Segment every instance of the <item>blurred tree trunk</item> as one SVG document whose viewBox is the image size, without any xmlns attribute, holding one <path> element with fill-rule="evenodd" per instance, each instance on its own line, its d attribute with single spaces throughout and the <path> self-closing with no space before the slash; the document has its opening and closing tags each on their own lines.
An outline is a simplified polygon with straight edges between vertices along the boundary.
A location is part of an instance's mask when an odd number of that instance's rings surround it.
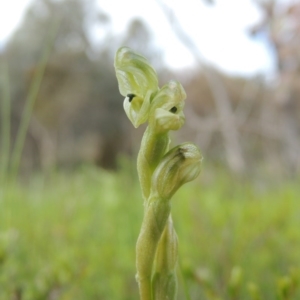
<svg viewBox="0 0 300 300">
<path fill-rule="evenodd" d="M 297 131 L 297 123 L 296 119 L 292 117 L 294 113 L 293 103 L 293 99 L 291 99 L 282 107 L 281 116 L 281 124 L 283 141 L 284 145 L 285 155 L 285 159 L 289 168 L 289 169 L 292 174 L 296 174 L 300 169 L 300 139 L 299 134 Z"/>
<path fill-rule="evenodd" d="M 256 0 L 256 2 L 264 14 L 263 20 L 251 29 L 251 34 L 254 35 L 262 31 L 267 33 L 267 37 L 274 50 L 277 72 L 277 85 L 275 89 L 275 95 L 274 99 L 277 103 L 280 112 L 281 138 L 286 166 L 292 174 L 300 170 L 300 131 L 299 120 L 300 116 L 299 112 L 300 108 L 299 101 L 300 103 L 300 61 L 299 50 L 300 28 L 300 4 L 295 2 L 285 4 L 274 1 L 260 1 Z"/>
<path fill-rule="evenodd" d="M 57 161 L 56 152 L 56 147 L 55 142 L 53 138 L 45 127 L 33 116 L 32 116 L 29 127 L 28 132 L 34 139 L 38 147 L 39 153 L 38 152 L 39 158 L 39 159 L 42 170 L 47 172 L 49 170 L 55 166 Z"/>
</svg>

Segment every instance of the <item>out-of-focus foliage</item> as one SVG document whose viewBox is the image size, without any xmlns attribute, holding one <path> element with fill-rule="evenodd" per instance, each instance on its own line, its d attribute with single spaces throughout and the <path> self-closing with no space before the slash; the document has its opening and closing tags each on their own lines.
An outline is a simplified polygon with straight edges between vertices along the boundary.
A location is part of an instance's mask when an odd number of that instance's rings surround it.
<svg viewBox="0 0 300 300">
<path fill-rule="evenodd" d="M 0 195 L 1 204 L 0 217 L 0 299 L 10 300 L 17 299 L 27 300 L 48 299 L 56 300 L 73 299 L 133 300 L 138 298 L 138 291 L 135 276 L 134 249 L 141 221 L 143 207 L 137 177 L 132 175 L 133 169 L 123 169 L 118 173 L 111 173 L 92 168 L 82 168 L 72 175 L 60 173 L 45 177 L 37 176 L 28 182 L 26 186 L 18 185 L 7 186 Z M 179 247 L 180 257 L 179 279 L 181 288 L 178 299 L 187 299 L 186 294 L 190 295 L 190 300 L 236 299 L 295 300 L 300 298 L 300 250 L 299 183 L 284 183 L 262 187 L 259 182 L 252 184 L 245 183 L 218 170 L 211 168 L 214 172 L 204 172 L 199 181 L 188 185 L 175 195 L 173 205 L 173 216 L 180 239 Z"/>
<path fill-rule="evenodd" d="M 280 111 L 279 115 L 280 129 L 282 130 L 283 154 L 287 167 L 294 172 L 299 171 L 300 167 L 300 80 L 300 54 L 299 50 L 300 42 L 300 4 L 296 1 L 288 4 L 269 0 L 267 1 L 256 0 L 256 2 L 261 9 L 264 15 L 263 19 L 251 29 L 251 34 L 256 35 L 263 32 L 267 37 L 270 44 L 273 49 L 276 63 L 276 86 L 273 98 L 273 105 Z"/>
<path fill-rule="evenodd" d="M 96 9 L 92 0 L 35 0 L 19 27 L 0 56 L 0 64 L 5 60 L 9 71 L 0 82 L 10 82 L 11 129 L 11 149 L 14 143 L 28 93 L 36 74 L 41 56 L 48 43 L 48 32 L 59 23 L 57 34 L 37 98 L 27 134 L 23 153 L 21 171 L 27 175 L 29 171 L 42 169 L 49 171 L 35 177 L 21 177 L 27 184 L 8 183 L 0 186 L 0 299 L 10 300 L 67 299 L 92 299 L 131 300 L 138 299 L 134 260 L 134 249 L 141 222 L 143 208 L 138 185 L 130 170 L 111 173 L 95 168 L 80 168 L 78 172 L 51 174 L 52 167 L 73 166 L 80 163 L 96 164 L 108 168 L 116 168 L 118 154 L 131 154 L 140 140 L 142 132 L 132 133 L 130 124 L 125 115 L 113 68 L 113 58 L 118 46 L 129 46 L 146 56 L 160 73 L 160 87 L 171 78 L 181 81 L 187 93 L 185 114 L 187 123 L 176 140 L 195 140 L 202 151 L 205 163 L 200 181 L 181 190 L 174 198 L 174 218 L 180 240 L 180 286 L 186 290 L 180 290 L 179 299 L 231 299 L 300 300 L 299 284 L 300 280 L 299 181 L 300 104 L 299 79 L 299 4 L 281 9 L 271 3 L 260 8 L 267 12 L 264 21 L 252 30 L 253 34 L 264 31 L 278 58 L 278 70 L 272 83 L 259 76 L 252 78 L 232 78 L 207 67 L 208 75 L 215 74 L 219 82 L 209 83 L 202 67 L 175 72 L 165 69 L 158 49 L 153 46 L 152 36 L 142 20 L 133 20 L 124 36 L 117 36 L 112 32 L 109 16 Z M 239 148 L 244 164 L 244 174 L 255 175 L 250 185 L 214 166 L 226 165 L 231 169 L 225 149 Z M 235 130 L 235 145 L 229 143 L 223 129 L 228 125 Z M 291 174 L 297 179 L 269 184 L 276 172 L 286 179 Z M 0 111 L 0 163 L 5 145 L 2 136 L 3 115 Z M 94 43 L 93 36 L 97 30 L 104 32 L 102 38 Z M 217 101 L 216 95 L 225 96 L 226 103 Z M 1 110 L 5 94 L 1 85 Z M 223 92 L 218 94 L 221 82 Z"/>
<path fill-rule="evenodd" d="M 107 168 L 115 168 L 118 153 L 130 153 L 132 148 L 129 125 L 123 112 L 122 101 L 118 91 L 118 87 L 113 67 L 113 60 L 115 49 L 122 41 L 113 39 L 109 35 L 103 38 L 100 45 L 96 45 L 92 36 L 93 28 L 106 30 L 110 19 L 103 14 L 98 13 L 94 1 L 69 0 L 59 1 L 44 0 L 34 2 L 28 11 L 21 26 L 11 38 L 2 56 L 8 66 L 11 83 L 12 118 L 12 133 L 15 137 L 22 116 L 24 104 L 32 83 L 35 79 L 36 70 L 42 53 L 48 42 L 49 31 L 54 26 L 59 26 L 54 42 L 51 46 L 51 54 L 36 101 L 26 140 L 22 164 L 23 170 L 29 170 L 36 167 L 46 169 L 57 165 L 72 165 L 82 162 L 92 162 Z M 150 48 L 149 44 L 150 34 L 147 29 L 139 20 L 133 22 L 123 41 L 131 45 L 131 40 L 138 39 L 142 35 L 144 39 L 135 43 L 136 48 L 140 45 Z"/>
<path fill-rule="evenodd" d="M 142 54 L 152 63 L 159 74 L 160 87 L 172 78 L 181 81 L 187 93 L 186 110 L 186 124 L 177 139 L 185 141 L 187 137 L 195 142 L 202 150 L 205 159 L 227 165 L 230 170 L 244 174 L 255 174 L 267 170 L 271 176 L 278 173 L 282 176 L 297 175 L 300 168 L 300 140 L 299 41 L 299 5 L 277 4 L 273 1 L 257 1 L 265 16 L 261 23 L 250 29 L 253 35 L 263 31 L 265 37 L 273 48 L 277 61 L 277 71 L 272 82 L 259 75 L 253 78 L 234 78 L 221 73 L 202 62 L 193 68 L 175 72 L 166 69 L 159 49 L 154 46 L 153 36 L 141 19 L 132 20 L 124 35 L 116 35 L 112 30 L 110 19 L 93 1 L 73 0 L 36 0 L 32 4 L 19 28 L 11 38 L 0 58 L 7 63 L 11 85 L 10 89 L 12 113 L 11 123 L 12 133 L 12 147 L 17 132 L 27 95 L 34 81 L 40 58 L 48 41 L 48 34 L 52 27 L 58 24 L 58 30 L 54 43 L 50 46 L 51 54 L 36 101 L 26 140 L 21 167 L 22 172 L 39 169 L 48 170 L 56 166 L 73 166 L 79 163 L 91 162 L 106 168 L 115 168 L 118 155 L 135 153 L 142 132 L 133 133 L 124 113 L 113 68 L 113 58 L 117 49 L 121 46 L 128 46 Z M 173 28 L 178 28 L 173 17 Z M 3 148 L 0 143 L 0 155 Z M 96 34 L 100 32 L 101 38 Z"/>
</svg>

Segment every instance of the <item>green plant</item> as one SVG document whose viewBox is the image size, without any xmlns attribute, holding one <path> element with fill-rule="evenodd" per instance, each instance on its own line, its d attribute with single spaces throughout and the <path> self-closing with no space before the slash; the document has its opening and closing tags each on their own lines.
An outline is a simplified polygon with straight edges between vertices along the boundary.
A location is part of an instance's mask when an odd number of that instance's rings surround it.
<svg viewBox="0 0 300 300">
<path fill-rule="evenodd" d="M 11 111 L 10 96 L 10 84 L 8 72 L 6 63 L 3 62 L 3 66 L 1 70 L 1 86 L 2 90 L 1 109 L 1 142 L 2 148 L 0 152 L 2 157 L 1 159 L 0 174 L 0 184 L 7 174 L 8 165 L 10 148 L 10 115 Z"/>
<path fill-rule="evenodd" d="M 9 67 L 5 61 L 2 62 L 2 67 L 0 71 L 0 86 L 2 90 L 0 94 L 1 125 L 0 132 L 1 137 L 0 146 L 0 155 L 1 153 L 0 162 L 0 187 L 5 186 L 4 182 L 8 180 L 14 181 L 19 172 L 22 154 L 24 147 L 27 133 L 37 97 L 51 53 L 60 24 L 60 19 L 56 18 L 53 22 L 49 29 L 48 35 L 45 40 L 46 42 L 42 50 L 42 57 L 38 60 L 36 70 L 32 79 L 26 99 L 15 139 L 12 144 L 11 137 L 11 125 L 12 101 L 10 93 L 10 85 Z"/>
<path fill-rule="evenodd" d="M 60 24 L 60 19 L 55 19 L 49 29 L 48 37 L 46 38 L 46 42 L 43 49 L 42 54 L 37 66 L 36 73 L 35 73 L 29 89 L 21 119 L 11 156 L 10 176 L 12 180 L 18 175 L 21 159 L 22 154 L 28 129 L 39 90 L 41 85 L 51 52 Z"/>
<path fill-rule="evenodd" d="M 125 113 L 136 128 L 143 123 L 148 122 L 148 126 L 144 134 L 138 156 L 137 168 L 144 201 L 144 218 L 136 246 L 136 255 L 137 279 L 139 286 L 141 300 L 152 300 L 175 299 L 177 292 L 176 268 L 178 253 L 178 243 L 176 233 L 173 226 L 171 214 L 171 199 L 174 194 L 183 184 L 196 178 L 200 172 L 202 156 L 196 146 L 191 143 L 185 143 L 168 150 L 170 142 L 169 131 L 180 129 L 184 123 L 185 118 L 183 113 L 184 101 L 186 97 L 185 91 L 179 82 L 171 81 L 159 89 L 157 76 L 155 71 L 145 58 L 126 47 L 122 47 L 117 51 L 115 59 L 115 66 L 120 92 L 125 97 L 124 104 Z"/>
</svg>

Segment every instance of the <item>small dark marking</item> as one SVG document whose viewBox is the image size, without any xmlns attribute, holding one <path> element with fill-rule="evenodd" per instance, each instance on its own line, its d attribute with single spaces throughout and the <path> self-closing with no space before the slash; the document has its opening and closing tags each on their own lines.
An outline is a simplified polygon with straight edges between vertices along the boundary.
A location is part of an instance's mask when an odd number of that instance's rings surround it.
<svg viewBox="0 0 300 300">
<path fill-rule="evenodd" d="M 133 94 L 127 94 L 128 99 L 129 97 L 129 102 L 133 101 L 131 100 L 137 95 Z"/>
<path fill-rule="evenodd" d="M 185 154 L 187 150 L 183 148 L 178 148 L 177 151 L 178 152 L 174 155 L 183 160 L 186 158 L 185 155 Z"/>
<path fill-rule="evenodd" d="M 177 111 L 177 109 L 174 105 L 174 107 L 170 109 L 171 114 L 172 113 L 176 113 Z"/>
</svg>

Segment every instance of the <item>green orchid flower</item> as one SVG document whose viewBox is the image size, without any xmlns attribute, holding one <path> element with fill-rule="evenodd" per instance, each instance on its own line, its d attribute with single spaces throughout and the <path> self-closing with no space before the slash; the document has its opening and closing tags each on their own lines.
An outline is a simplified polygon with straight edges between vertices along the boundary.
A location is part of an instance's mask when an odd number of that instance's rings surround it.
<svg viewBox="0 0 300 300">
<path fill-rule="evenodd" d="M 169 82 L 159 89 L 157 76 L 155 71 L 144 57 L 126 47 L 122 47 L 117 52 L 115 58 L 115 67 L 120 93 L 125 97 L 123 105 L 129 119 L 136 128 L 143 123 L 148 122 L 148 126 L 144 134 L 138 156 L 137 166 L 144 204 L 144 216 L 141 229 L 136 246 L 136 260 L 137 274 L 136 278 L 139 286 L 140 300 L 175 300 L 177 293 L 177 283 L 176 268 L 178 257 L 178 242 L 171 215 L 171 197 L 183 184 L 196 178 L 200 174 L 202 156 L 196 146 L 190 143 L 184 143 L 168 151 L 170 142 L 169 131 L 180 129 L 184 123 L 185 119 L 183 111 L 186 94 L 181 84 L 175 80 Z"/>
<path fill-rule="evenodd" d="M 146 58 L 136 53 L 127 47 L 122 47 L 117 52 L 115 58 L 115 68 L 120 92 L 125 98 L 123 103 L 125 112 L 135 128 L 148 120 L 149 110 L 151 100 L 157 91 L 159 90 L 158 85 L 158 80 L 156 72 L 149 63 Z"/>
<path fill-rule="evenodd" d="M 194 144 L 190 143 L 184 143 L 175 147 L 165 154 L 152 176 L 151 193 L 150 197 L 158 197 L 163 200 L 169 201 L 169 200 L 178 189 L 185 183 L 194 180 L 199 174 L 201 170 L 202 155 L 198 149 Z"/>
<path fill-rule="evenodd" d="M 169 134 L 169 130 L 177 130 L 181 128 L 184 123 L 185 119 L 183 112 L 184 102 L 186 94 L 180 83 L 175 81 L 170 81 L 169 83 L 163 86 L 161 90 L 159 90 L 151 102 L 148 122 L 148 126 L 144 134 L 138 156 L 138 171 L 144 199 L 146 200 L 149 196 L 150 192 L 151 180 L 152 174 L 163 156 L 168 150 L 170 141 Z"/>
<path fill-rule="evenodd" d="M 181 128 L 185 121 L 185 117 L 183 112 L 184 102 L 186 98 L 186 94 L 182 86 L 179 82 L 175 81 L 170 81 L 168 84 L 164 85 L 161 89 L 155 96 L 151 104 L 149 115 L 149 126 L 153 128 L 158 133 L 167 132 L 171 130 L 177 130 Z"/>
</svg>

